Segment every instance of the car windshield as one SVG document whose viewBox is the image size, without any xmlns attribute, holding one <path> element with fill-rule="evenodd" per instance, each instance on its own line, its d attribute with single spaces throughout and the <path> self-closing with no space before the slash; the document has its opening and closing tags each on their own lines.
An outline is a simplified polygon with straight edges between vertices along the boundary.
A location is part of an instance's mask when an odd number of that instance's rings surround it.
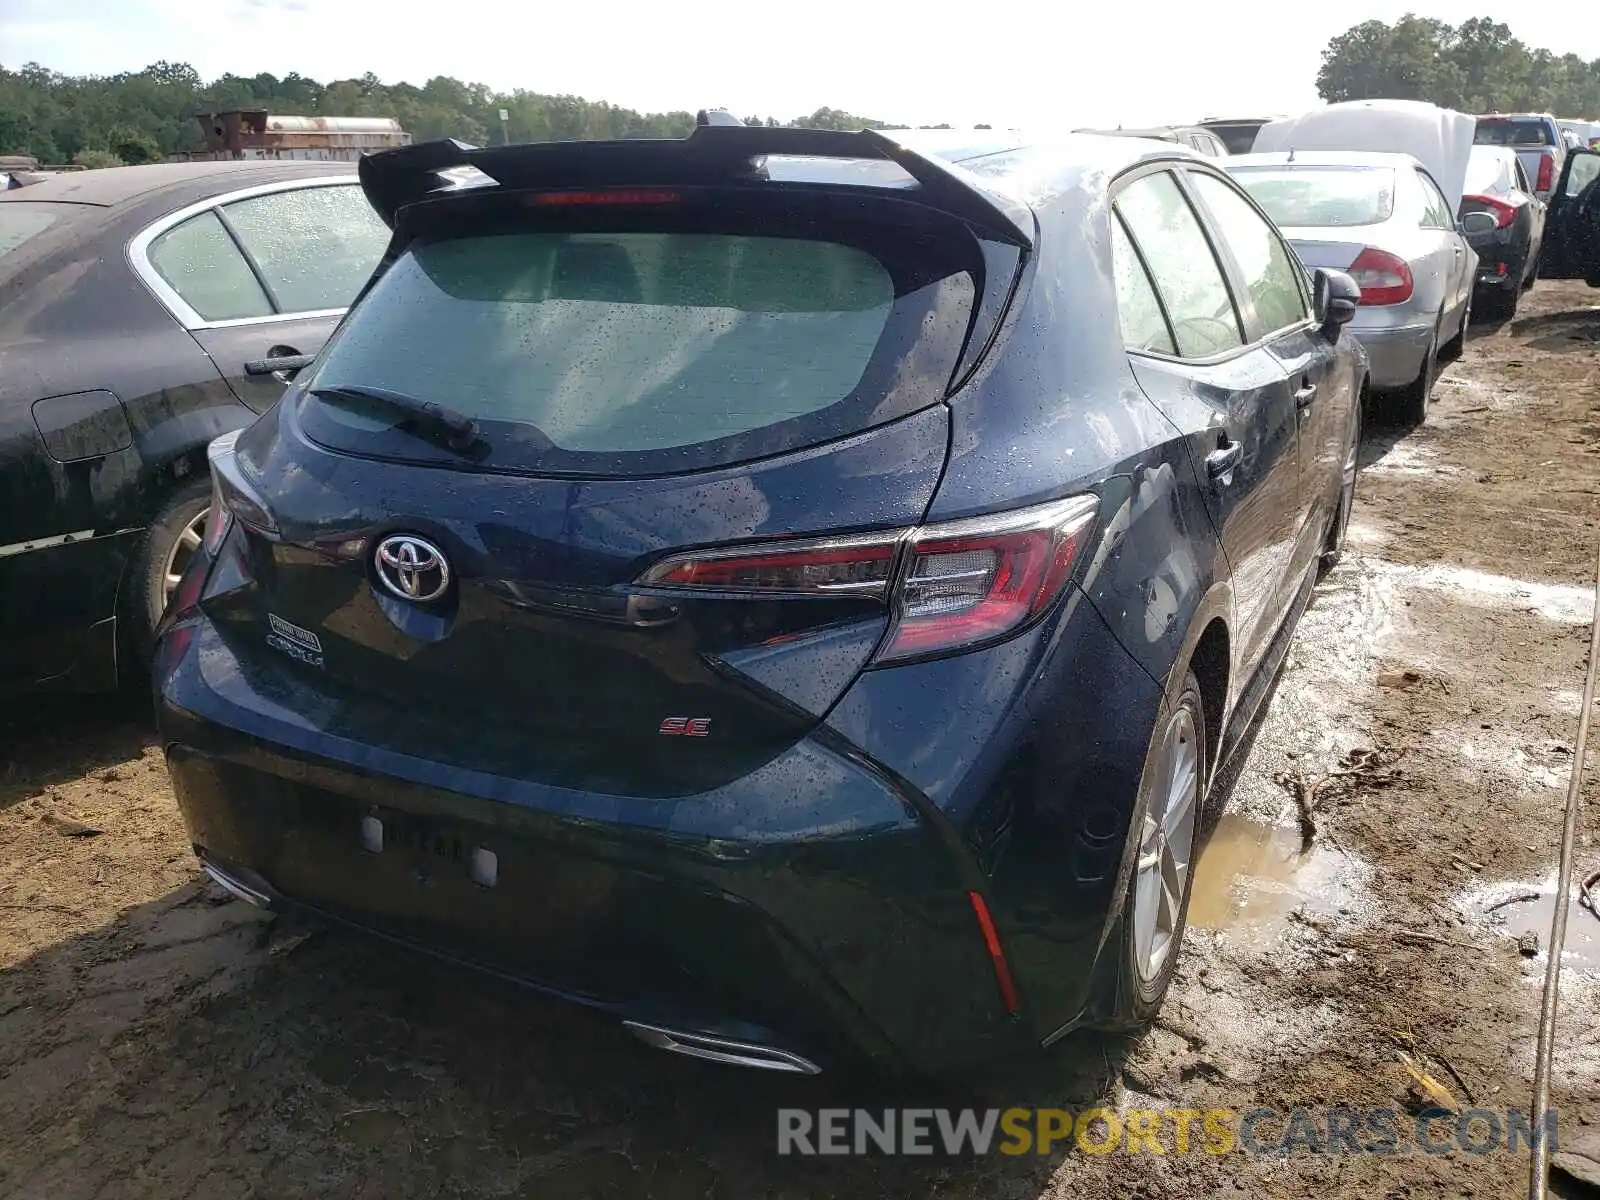
<svg viewBox="0 0 1600 1200">
<path fill-rule="evenodd" d="M 1536 119 L 1519 120 L 1479 118 L 1474 135 L 1474 144 L 1526 147 L 1547 146 L 1556 144 L 1548 122 Z"/>
<path fill-rule="evenodd" d="M 1392 167 L 1375 167 L 1292 165 L 1230 168 L 1231 173 L 1280 227 L 1346 227 L 1382 223 L 1393 214 L 1396 175 Z"/>
<path fill-rule="evenodd" d="M 954 365 L 971 311 L 973 280 L 970 274 L 908 273 L 860 243 L 735 232 L 539 230 L 498 232 L 415 243 L 380 277 L 335 336 L 306 384 L 309 389 L 380 388 L 446 406 L 480 422 L 501 466 L 541 469 L 711 465 L 857 431 L 888 418 L 906 385 L 937 398 Z M 393 428 L 394 415 L 334 398 L 310 402 L 339 427 L 341 444 Z"/>
</svg>

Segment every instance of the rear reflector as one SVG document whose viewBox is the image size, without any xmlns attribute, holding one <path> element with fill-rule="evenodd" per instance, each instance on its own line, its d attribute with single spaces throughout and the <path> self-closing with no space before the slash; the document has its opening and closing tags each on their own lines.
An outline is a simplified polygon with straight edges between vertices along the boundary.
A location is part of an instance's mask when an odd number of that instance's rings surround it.
<svg viewBox="0 0 1600 1200">
<path fill-rule="evenodd" d="M 968 895 L 978 923 L 980 931 L 992 964 L 1001 998 L 1008 1014 L 1017 1014 L 1021 1009 L 1019 997 L 994 924 L 991 915 L 981 894 L 972 890 Z"/>
<path fill-rule="evenodd" d="M 1402 303 L 1412 297 L 1415 283 L 1411 271 L 1406 261 L 1388 252 L 1369 247 L 1364 249 L 1347 270 L 1361 290 L 1360 304 L 1374 306 Z"/>
</svg>

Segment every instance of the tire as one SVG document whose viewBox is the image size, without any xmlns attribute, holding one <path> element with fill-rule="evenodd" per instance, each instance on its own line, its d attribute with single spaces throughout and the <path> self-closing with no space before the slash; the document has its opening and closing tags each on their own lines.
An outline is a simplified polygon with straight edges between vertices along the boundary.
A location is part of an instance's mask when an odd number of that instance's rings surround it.
<svg viewBox="0 0 1600 1200">
<path fill-rule="evenodd" d="M 1438 375 L 1438 336 L 1436 331 L 1428 345 L 1418 377 L 1412 384 L 1391 395 L 1388 399 L 1387 409 L 1392 422 L 1402 426 L 1420 426 L 1425 420 L 1429 399 Z"/>
<path fill-rule="evenodd" d="M 132 563 L 122 591 L 120 617 L 124 627 L 125 643 L 141 667 L 148 666 L 153 648 L 154 630 L 183 566 L 198 540 L 209 506 L 211 490 L 210 478 L 200 477 L 170 494 L 148 528 Z"/>
<path fill-rule="evenodd" d="M 1101 1028 L 1129 1032 L 1147 1026 L 1158 1013 L 1176 971 L 1193 885 L 1193 869 L 1204 802 L 1208 761 L 1203 704 L 1197 679 L 1188 671 L 1176 702 L 1164 707 L 1144 764 L 1132 827 L 1135 844 L 1133 868 L 1113 944 L 1118 950 L 1110 1011 Z M 1187 815 L 1168 829 L 1172 805 L 1180 800 L 1187 804 Z M 1172 876 L 1179 873 L 1174 894 Z"/>
<path fill-rule="evenodd" d="M 1481 309 L 1484 315 L 1492 320 L 1504 322 L 1514 318 L 1520 303 L 1522 288 L 1515 285 L 1503 288 L 1498 286 L 1485 289 Z"/>
<path fill-rule="evenodd" d="M 1319 563 L 1318 572 L 1319 579 L 1326 576 L 1341 560 L 1359 477 L 1359 460 L 1364 414 L 1364 395 L 1356 401 L 1355 427 L 1351 443 L 1347 451 L 1341 474 L 1341 488 Z"/>
</svg>

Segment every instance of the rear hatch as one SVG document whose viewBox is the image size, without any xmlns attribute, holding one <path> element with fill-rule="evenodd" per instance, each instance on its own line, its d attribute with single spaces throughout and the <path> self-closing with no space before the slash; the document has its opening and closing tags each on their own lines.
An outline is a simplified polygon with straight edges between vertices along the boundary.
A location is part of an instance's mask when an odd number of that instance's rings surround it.
<svg viewBox="0 0 1600 1200">
<path fill-rule="evenodd" d="M 1026 240 L 987 200 L 931 171 L 932 188 L 776 181 L 741 154 L 678 170 L 660 148 L 727 136 L 707 129 L 686 142 L 587 151 L 611 162 L 598 183 L 583 149 L 525 148 L 542 169 L 529 181 L 513 151 L 480 152 L 471 162 L 496 180 L 418 199 L 392 160 L 363 178 L 380 211 L 391 205 L 397 236 L 386 267 L 284 402 L 238 440 L 230 505 L 247 584 L 213 596 L 206 605 L 245 669 L 329 696 L 335 725 L 424 757 L 578 788 L 652 797 L 703 791 L 754 769 L 806 734 L 867 664 L 888 623 L 884 583 L 893 565 L 880 546 L 858 551 L 851 535 L 916 525 L 932 499 L 947 453 L 946 394 L 973 365 L 1011 290 Z M 768 561 L 739 548 L 808 549 Z M 742 556 L 733 575 L 717 567 L 731 547 Z"/>
</svg>

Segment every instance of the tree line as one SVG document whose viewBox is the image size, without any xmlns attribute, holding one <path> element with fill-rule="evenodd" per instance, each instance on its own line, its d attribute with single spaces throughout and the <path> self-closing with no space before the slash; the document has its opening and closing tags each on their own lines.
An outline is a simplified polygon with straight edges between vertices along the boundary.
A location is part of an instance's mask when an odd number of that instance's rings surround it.
<svg viewBox="0 0 1600 1200">
<path fill-rule="evenodd" d="M 225 75 L 207 84 L 189 64 L 158 62 L 140 71 L 107 76 L 68 76 L 31 63 L 16 71 L 0 67 L 0 154 L 26 154 L 46 163 L 75 163 L 90 166 L 157 161 L 172 153 L 202 147 L 195 113 L 250 109 L 304 116 L 393 117 L 418 141 L 448 136 L 481 146 L 507 137 L 514 142 L 558 139 L 686 136 L 694 126 L 693 112 L 644 113 L 600 101 L 521 90 L 497 92 L 484 85 L 438 76 L 421 85 L 384 83 L 373 75 L 324 83 L 296 74 Z M 885 122 L 824 106 L 809 115 L 781 122 L 773 117 L 745 117 L 747 124 L 850 130 L 885 127 Z"/>
<path fill-rule="evenodd" d="M 374 74 L 324 83 L 296 74 L 225 75 L 207 84 L 189 64 L 159 62 L 139 71 L 107 76 L 68 76 L 31 62 L 16 71 L 0 67 L 0 154 L 28 154 L 47 164 L 72 162 L 95 166 L 154 161 L 201 145 L 195 113 L 254 108 L 298 116 L 392 116 L 419 141 L 446 136 L 481 145 L 500 140 L 685 136 L 694 124 L 690 111 L 646 113 L 600 101 L 521 90 L 506 92 L 440 75 L 423 84 L 383 83 Z M 1457 25 L 1409 14 L 1394 23 L 1367 20 L 1332 39 L 1324 51 L 1315 84 L 1327 102 L 1371 98 L 1420 99 L 1468 112 L 1533 111 L 1600 120 L 1600 62 L 1529 46 L 1491 18 L 1474 18 Z M 838 129 L 882 128 L 886 122 L 827 107 L 791 120 L 747 117 L 751 124 Z"/>
<path fill-rule="evenodd" d="M 1359 24 L 1331 40 L 1324 52 L 1316 83 L 1320 95 L 1329 102 L 1379 98 L 1423 100 L 1469 113 L 1536 111 L 1567 118 L 1600 120 L 1600 61 L 1526 45 L 1505 25 L 1480 16 L 1455 25 L 1409 13 L 1391 25 L 1376 19 Z"/>
</svg>

